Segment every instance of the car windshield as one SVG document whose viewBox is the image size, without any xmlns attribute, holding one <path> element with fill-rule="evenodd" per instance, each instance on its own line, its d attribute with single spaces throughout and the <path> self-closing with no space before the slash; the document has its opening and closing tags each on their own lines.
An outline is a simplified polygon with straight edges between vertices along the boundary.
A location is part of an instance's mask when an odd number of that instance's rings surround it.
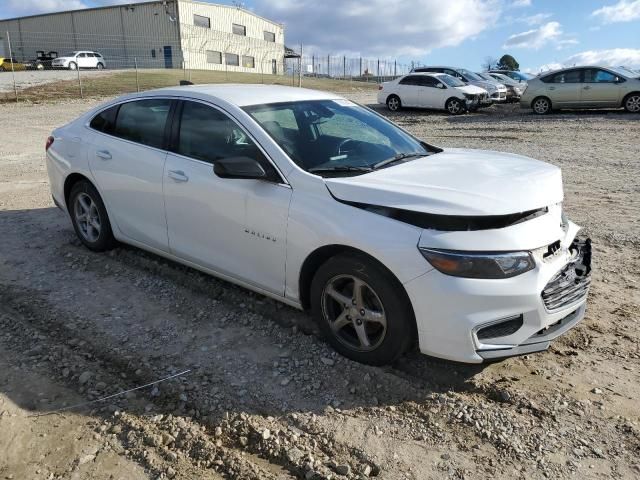
<svg viewBox="0 0 640 480">
<path fill-rule="evenodd" d="M 436 77 L 450 87 L 462 87 L 466 85 L 464 82 L 452 76 L 447 74 L 443 74 Z"/>
<path fill-rule="evenodd" d="M 640 72 L 636 72 L 625 67 L 620 66 L 622 67 L 610 67 L 609 69 L 614 72 L 626 77 L 635 78 L 640 78 Z"/>
<path fill-rule="evenodd" d="M 487 74 L 482 73 L 478 73 L 476 74 L 484 80 L 485 80 L 489 81 L 493 83 L 497 80 L 496 79 Z"/>
<path fill-rule="evenodd" d="M 307 171 L 324 176 L 339 175 L 345 176 L 366 173 L 377 168 L 425 156 L 433 152 L 428 145 L 421 142 L 379 115 L 366 108 L 347 100 L 337 99 L 278 103 L 244 107 L 244 109 L 278 144 L 298 166 Z"/>
<path fill-rule="evenodd" d="M 460 73 L 469 80 L 480 81 L 484 80 L 478 75 L 476 74 L 475 73 L 465 69 L 459 69 L 458 72 Z"/>
</svg>

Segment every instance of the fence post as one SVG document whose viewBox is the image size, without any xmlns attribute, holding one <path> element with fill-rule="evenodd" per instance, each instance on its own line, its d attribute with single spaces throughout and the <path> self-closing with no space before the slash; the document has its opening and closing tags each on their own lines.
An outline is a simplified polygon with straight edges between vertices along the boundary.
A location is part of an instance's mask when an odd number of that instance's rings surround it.
<svg viewBox="0 0 640 480">
<path fill-rule="evenodd" d="M 327 75 L 330 79 L 330 55 L 327 55 Z"/>
<path fill-rule="evenodd" d="M 397 77 L 397 60 L 394 60 L 394 77 Z"/>
<path fill-rule="evenodd" d="M 12 61 L 11 60 L 12 70 L 12 77 L 16 102 L 17 104 L 18 102 L 18 95 L 16 82 L 15 78 L 15 74 L 13 62 L 13 58 L 12 51 L 10 35 L 8 31 L 6 32 L 7 36 L 9 51 L 9 55 Z"/>
<path fill-rule="evenodd" d="M 362 57 L 360 57 L 359 60 L 359 77 L 363 76 L 362 75 Z"/>
<path fill-rule="evenodd" d="M 343 80 L 346 79 L 346 56 L 343 56 Z"/>
<path fill-rule="evenodd" d="M 377 74 L 378 80 L 379 82 L 380 72 L 380 61 L 378 58 L 377 63 Z"/>
<path fill-rule="evenodd" d="M 298 87 L 301 88 L 302 84 L 302 70 L 303 50 L 303 45 L 301 42 L 300 49 L 300 55 L 299 62 L 298 83 Z"/>
<path fill-rule="evenodd" d="M 136 84 L 137 92 L 140 92 L 139 79 L 139 75 L 137 61 L 137 57 L 134 57 L 134 62 L 136 78 Z"/>
<path fill-rule="evenodd" d="M 312 73 L 316 74 L 314 73 L 316 73 L 315 69 L 316 71 L 315 59 L 315 55 L 316 54 L 312 55 Z"/>
<path fill-rule="evenodd" d="M 78 64 L 76 67 L 78 83 L 79 87 L 80 94 L 80 98 L 83 98 L 83 90 L 80 73 L 80 68 Z"/>
</svg>

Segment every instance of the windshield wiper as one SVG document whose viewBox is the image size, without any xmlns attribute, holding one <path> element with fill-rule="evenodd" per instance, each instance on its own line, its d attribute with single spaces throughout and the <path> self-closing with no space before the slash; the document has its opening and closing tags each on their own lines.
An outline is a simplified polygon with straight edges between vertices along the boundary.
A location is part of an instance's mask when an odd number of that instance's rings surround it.
<svg viewBox="0 0 640 480">
<path fill-rule="evenodd" d="M 356 172 L 363 173 L 372 172 L 373 168 L 366 166 L 361 166 L 339 165 L 341 166 L 323 167 L 316 167 L 306 170 L 311 173 L 331 173 L 338 172 L 336 173 L 351 172 Z"/>
<path fill-rule="evenodd" d="M 409 158 L 422 157 L 430 154 L 427 152 L 413 152 L 409 153 L 400 153 L 392 157 L 374 164 L 372 168 L 375 170 L 393 163 L 404 160 Z"/>
</svg>

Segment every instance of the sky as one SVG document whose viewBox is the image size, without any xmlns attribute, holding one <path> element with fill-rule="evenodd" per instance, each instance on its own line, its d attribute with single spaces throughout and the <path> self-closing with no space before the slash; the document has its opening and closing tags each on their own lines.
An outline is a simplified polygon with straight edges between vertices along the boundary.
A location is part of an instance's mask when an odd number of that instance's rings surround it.
<svg viewBox="0 0 640 480">
<path fill-rule="evenodd" d="M 404 63 L 414 62 L 426 65 L 450 65 L 479 70 L 488 57 L 497 59 L 506 53 L 514 55 L 522 70 L 533 72 L 564 66 L 585 64 L 622 65 L 640 68 L 640 0 L 246 0 L 241 4 L 247 9 L 285 25 L 285 44 L 297 49 L 302 42 L 306 53 L 340 55 L 397 60 Z M 0 19 L 53 11 L 115 4 L 136 3 L 131 0 L 0 0 Z M 210 3 L 241 3 L 222 0 Z"/>
</svg>

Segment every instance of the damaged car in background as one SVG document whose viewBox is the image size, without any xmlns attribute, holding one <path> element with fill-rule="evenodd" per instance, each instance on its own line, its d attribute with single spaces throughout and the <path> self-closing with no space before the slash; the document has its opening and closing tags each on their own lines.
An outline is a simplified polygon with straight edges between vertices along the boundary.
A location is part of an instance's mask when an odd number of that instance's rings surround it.
<svg viewBox="0 0 640 480">
<path fill-rule="evenodd" d="M 149 91 L 112 100 L 53 132 L 46 145 L 48 172 L 54 202 L 68 215 L 81 242 L 90 249 L 101 252 L 122 241 L 222 278 L 301 309 L 310 310 L 329 343 L 345 357 L 371 364 L 388 364 L 416 343 L 423 354 L 464 362 L 475 363 L 544 350 L 552 340 L 574 326 L 584 317 L 591 276 L 591 243 L 564 214 L 561 169 L 520 155 L 488 151 L 440 148 L 414 137 L 376 112 L 333 94 L 290 87 L 258 85 L 200 85 Z"/>
</svg>

